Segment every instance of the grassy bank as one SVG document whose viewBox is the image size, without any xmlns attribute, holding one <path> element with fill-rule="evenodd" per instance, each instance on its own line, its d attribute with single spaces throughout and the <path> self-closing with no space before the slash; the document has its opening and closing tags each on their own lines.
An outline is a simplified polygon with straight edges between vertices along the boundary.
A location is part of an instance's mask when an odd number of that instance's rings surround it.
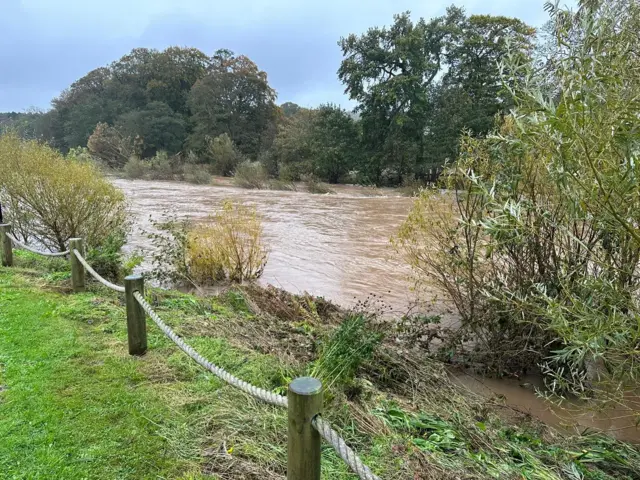
<svg viewBox="0 0 640 480">
<path fill-rule="evenodd" d="M 69 274 L 63 261 L 41 260 L 16 251 L 17 268 L 0 268 L 0 478 L 68 479 L 73 478 L 239 478 L 284 478 L 286 462 L 286 411 L 257 402 L 205 372 L 171 344 L 153 324 L 148 325 L 150 350 L 141 358 L 128 357 L 122 297 L 95 285 L 85 295 L 69 293 Z M 343 313 L 318 299 L 296 298 L 274 290 L 247 289 L 205 299 L 168 291 L 153 290 L 147 295 L 162 318 L 209 359 L 255 385 L 283 393 L 290 379 L 307 372 L 339 379 L 326 391 L 326 415 L 382 479 L 501 478 L 579 479 L 638 478 L 640 455 L 634 447 L 594 434 L 568 438 L 505 406 L 460 392 L 450 383 L 442 366 L 403 345 L 400 333 L 390 331 L 371 359 L 357 367 L 355 377 L 341 376 L 350 357 L 336 354 Z M 329 446 L 323 446 L 323 478 L 330 479 L 354 478 Z"/>
</svg>

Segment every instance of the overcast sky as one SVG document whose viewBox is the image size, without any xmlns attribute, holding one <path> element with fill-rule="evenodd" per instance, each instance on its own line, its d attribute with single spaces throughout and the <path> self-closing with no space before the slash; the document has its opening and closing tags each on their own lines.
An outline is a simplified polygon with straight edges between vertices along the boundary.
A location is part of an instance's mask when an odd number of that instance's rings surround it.
<svg viewBox="0 0 640 480">
<path fill-rule="evenodd" d="M 292 101 L 305 106 L 313 106 L 327 101 L 349 105 L 336 74 L 342 56 L 336 41 L 350 33 L 361 33 L 371 26 L 390 25 L 394 13 L 410 10 L 414 19 L 442 15 L 452 0 L 131 0 L 0 0 L 0 111 L 22 111 L 30 107 L 49 108 L 50 100 L 71 83 L 93 69 L 117 59 L 135 47 L 163 48 L 173 45 L 197 47 L 209 55 L 219 48 L 226 48 L 248 56 L 267 72 L 270 83 L 278 93 L 278 102 Z M 468 13 L 485 13 L 519 17 L 532 26 L 542 26 L 547 17 L 543 9 L 544 0 L 460 0 L 455 3 L 464 7 Z"/>
</svg>

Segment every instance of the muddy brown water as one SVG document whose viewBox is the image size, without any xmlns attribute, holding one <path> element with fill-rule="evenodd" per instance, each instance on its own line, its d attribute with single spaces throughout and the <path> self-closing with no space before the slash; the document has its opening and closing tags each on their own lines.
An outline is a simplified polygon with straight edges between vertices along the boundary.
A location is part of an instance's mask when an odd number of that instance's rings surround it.
<svg viewBox="0 0 640 480">
<path fill-rule="evenodd" d="M 305 292 L 326 298 L 345 307 L 351 307 L 375 294 L 378 306 L 383 302 L 396 313 L 403 313 L 416 304 L 416 295 L 411 291 L 410 270 L 390 245 L 390 240 L 407 215 L 413 201 L 389 189 L 367 189 L 349 186 L 336 186 L 334 194 L 322 195 L 294 192 L 242 189 L 231 186 L 227 180 L 218 179 L 218 186 L 199 186 L 183 183 L 117 179 L 111 180 L 126 193 L 136 223 L 127 245 L 128 250 L 139 250 L 148 259 L 151 246 L 144 232 L 152 230 L 150 219 L 161 219 L 164 211 L 171 211 L 181 217 L 202 220 L 215 211 L 226 198 L 255 206 L 262 216 L 266 243 L 270 251 L 267 265 L 260 283 L 273 285 L 295 293 Z M 496 398 L 505 404 L 526 412 L 549 424 L 576 432 L 589 428 L 601 429 L 622 440 L 640 442 L 640 430 L 636 429 L 634 415 L 640 414 L 640 410 L 634 405 L 640 398 L 629 399 L 629 405 L 601 412 L 594 412 L 575 402 L 568 405 L 568 410 L 555 407 L 535 394 L 534 387 L 539 385 L 539 380 L 535 378 L 521 380 L 489 379 L 455 372 L 454 379 L 459 385 L 483 396 Z M 435 307 L 447 322 L 456 320 L 450 309 L 440 301 Z"/>
</svg>

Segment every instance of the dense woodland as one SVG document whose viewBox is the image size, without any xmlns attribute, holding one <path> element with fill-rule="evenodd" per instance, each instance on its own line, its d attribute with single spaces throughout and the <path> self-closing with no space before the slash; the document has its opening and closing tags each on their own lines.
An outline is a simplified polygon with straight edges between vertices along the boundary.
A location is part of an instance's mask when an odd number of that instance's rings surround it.
<svg viewBox="0 0 640 480">
<path fill-rule="evenodd" d="M 241 160 L 260 161 L 271 175 L 288 181 L 309 175 L 325 181 L 394 185 L 427 179 L 428 171 L 455 157 L 461 132 L 468 131 L 477 136 L 485 135 L 495 124 L 496 117 L 511 108 L 500 73 L 500 63 L 505 57 L 526 59 L 535 52 L 535 30 L 518 19 L 485 15 L 466 15 L 463 10 L 452 5 L 442 17 L 413 20 L 408 12 L 396 15 L 390 27 L 372 28 L 362 35 L 351 35 L 338 41 L 344 58 L 337 74 L 350 98 L 358 104 L 351 113 L 331 103 L 308 109 L 289 102 L 277 106 L 277 93 L 269 84 L 267 74 L 247 57 L 221 48 L 211 56 L 195 48 L 171 47 L 161 51 L 139 47 L 111 64 L 89 72 L 54 99 L 50 111 L 0 114 L 0 130 L 14 129 L 24 137 L 41 139 L 64 152 L 85 146 L 111 168 L 122 168 L 132 156 L 149 160 L 160 152 L 175 163 L 205 163 L 214 174 L 230 175 Z M 227 149 L 220 156 L 221 145 Z"/>
</svg>

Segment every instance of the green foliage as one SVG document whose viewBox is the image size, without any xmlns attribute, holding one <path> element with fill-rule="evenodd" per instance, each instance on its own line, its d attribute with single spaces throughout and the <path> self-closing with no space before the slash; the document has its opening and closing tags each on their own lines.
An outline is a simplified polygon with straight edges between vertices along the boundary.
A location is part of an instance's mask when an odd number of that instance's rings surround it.
<svg viewBox="0 0 640 480">
<path fill-rule="evenodd" d="M 470 128 L 476 133 L 486 133 L 491 126 L 494 113 L 509 107 L 497 93 L 501 80 L 496 62 L 505 59 L 511 47 L 511 55 L 525 56 L 531 47 L 534 30 L 517 20 L 503 17 L 477 16 L 466 17 L 462 9 L 450 7 L 444 17 L 412 22 L 408 13 L 396 15 L 390 28 L 370 28 L 363 36 L 350 35 L 340 41 L 344 59 L 338 73 L 352 99 L 360 102 L 356 108 L 361 117 L 363 145 L 368 158 L 362 168 L 364 175 L 376 183 L 401 183 L 409 172 L 423 177 L 429 167 L 444 160 L 443 154 L 454 153 L 461 130 Z M 473 102 L 463 102 L 451 112 L 438 103 L 450 97 L 449 91 L 473 98 Z"/>
<path fill-rule="evenodd" d="M 340 325 L 322 347 L 318 358 L 312 367 L 310 375 L 321 380 L 325 388 L 330 390 L 335 386 L 344 386 L 352 383 L 360 366 L 370 360 L 376 348 L 382 340 L 382 335 L 373 329 L 373 319 L 363 314 L 355 313 L 350 313 L 344 319 Z"/>
<path fill-rule="evenodd" d="M 148 168 L 147 177 L 152 180 L 174 180 L 178 167 L 174 163 L 174 159 L 169 157 L 168 153 L 164 151 L 158 151 L 155 156 L 148 161 Z"/>
<path fill-rule="evenodd" d="M 266 73 L 262 71 L 247 57 L 242 55 L 236 56 L 228 50 L 218 50 L 211 59 L 211 63 L 205 76 L 197 81 L 190 90 L 188 103 L 196 126 L 189 139 L 189 143 L 196 150 L 201 149 L 207 137 L 227 134 L 242 154 L 255 158 L 261 150 L 265 150 L 271 145 L 275 131 L 277 108 L 274 102 L 276 95 L 274 90 L 269 86 Z"/>
<path fill-rule="evenodd" d="M 87 251 L 86 259 L 96 272 L 106 278 L 115 282 L 120 282 L 136 268 L 142 261 L 142 257 L 136 254 L 126 257 L 122 252 L 122 248 L 126 242 L 126 235 L 122 232 L 116 232 L 109 236 L 102 245 L 91 248 Z"/>
<path fill-rule="evenodd" d="M 124 194 L 106 180 L 93 164 L 73 157 L 65 158 L 58 152 L 50 147 L 34 141 L 23 141 L 12 135 L 0 136 L 0 163 L 4 172 L 0 179 L 0 201 L 5 209 L 6 220 L 13 224 L 14 233 L 26 241 L 34 240 L 40 245 L 55 251 L 67 250 L 69 238 L 83 237 L 88 247 L 100 247 L 116 232 L 126 232 L 128 227 Z"/>
<path fill-rule="evenodd" d="M 237 166 L 242 160 L 241 154 L 237 151 L 235 146 L 229 135 L 225 133 L 214 138 L 206 137 L 206 155 L 210 162 L 214 173 L 220 175 L 229 176 L 233 174 Z"/>
<path fill-rule="evenodd" d="M 153 247 L 151 258 L 152 269 L 149 276 L 163 284 L 193 284 L 189 271 L 187 256 L 188 233 L 189 225 L 187 221 L 179 219 L 174 215 L 165 213 L 161 219 L 151 221 L 152 231 L 146 233 Z"/>
<path fill-rule="evenodd" d="M 242 188 L 253 189 L 259 189 L 266 188 L 268 184 L 268 175 L 263 165 L 259 162 L 251 162 L 247 160 L 238 165 L 234 174 L 234 184 Z"/>
<path fill-rule="evenodd" d="M 422 281 L 432 283 L 451 298 L 464 320 L 458 341 L 471 334 L 476 340 L 476 350 L 495 371 L 522 371 L 541 364 L 551 390 L 561 396 L 569 392 L 584 397 L 596 393 L 601 401 L 622 393 L 638 379 L 636 342 L 640 341 L 637 270 L 640 251 L 637 156 L 640 139 L 635 123 L 640 111 L 640 61 L 628 52 L 640 50 L 637 32 L 640 22 L 640 6 L 635 2 L 586 2 L 576 13 L 553 9 L 555 54 L 543 70 L 532 62 L 523 65 L 518 57 L 508 64 L 506 73 L 515 108 L 513 116 L 507 118 L 496 135 L 484 140 L 464 137 L 458 158 L 447 175 L 447 185 L 456 193 L 444 198 L 434 191 L 422 194 L 399 237 Z"/>
<path fill-rule="evenodd" d="M 200 165 L 189 163 L 185 163 L 183 167 L 183 180 L 189 183 L 207 185 L 211 183 L 211 175 L 207 166 L 205 165 Z"/>
<path fill-rule="evenodd" d="M 150 166 L 148 162 L 139 158 L 135 156 L 131 156 L 127 162 L 124 166 L 124 173 L 127 178 L 132 179 L 138 179 L 145 178 L 149 172 Z"/>
<path fill-rule="evenodd" d="M 160 101 L 153 101 L 146 105 L 143 109 L 130 111 L 118 117 L 117 124 L 120 129 L 132 138 L 138 138 L 141 151 L 137 153 L 144 157 L 153 157 L 158 151 L 165 151 L 172 155 L 181 151 L 187 135 L 187 128 L 184 116 L 173 111 L 169 105 Z"/>
</svg>

